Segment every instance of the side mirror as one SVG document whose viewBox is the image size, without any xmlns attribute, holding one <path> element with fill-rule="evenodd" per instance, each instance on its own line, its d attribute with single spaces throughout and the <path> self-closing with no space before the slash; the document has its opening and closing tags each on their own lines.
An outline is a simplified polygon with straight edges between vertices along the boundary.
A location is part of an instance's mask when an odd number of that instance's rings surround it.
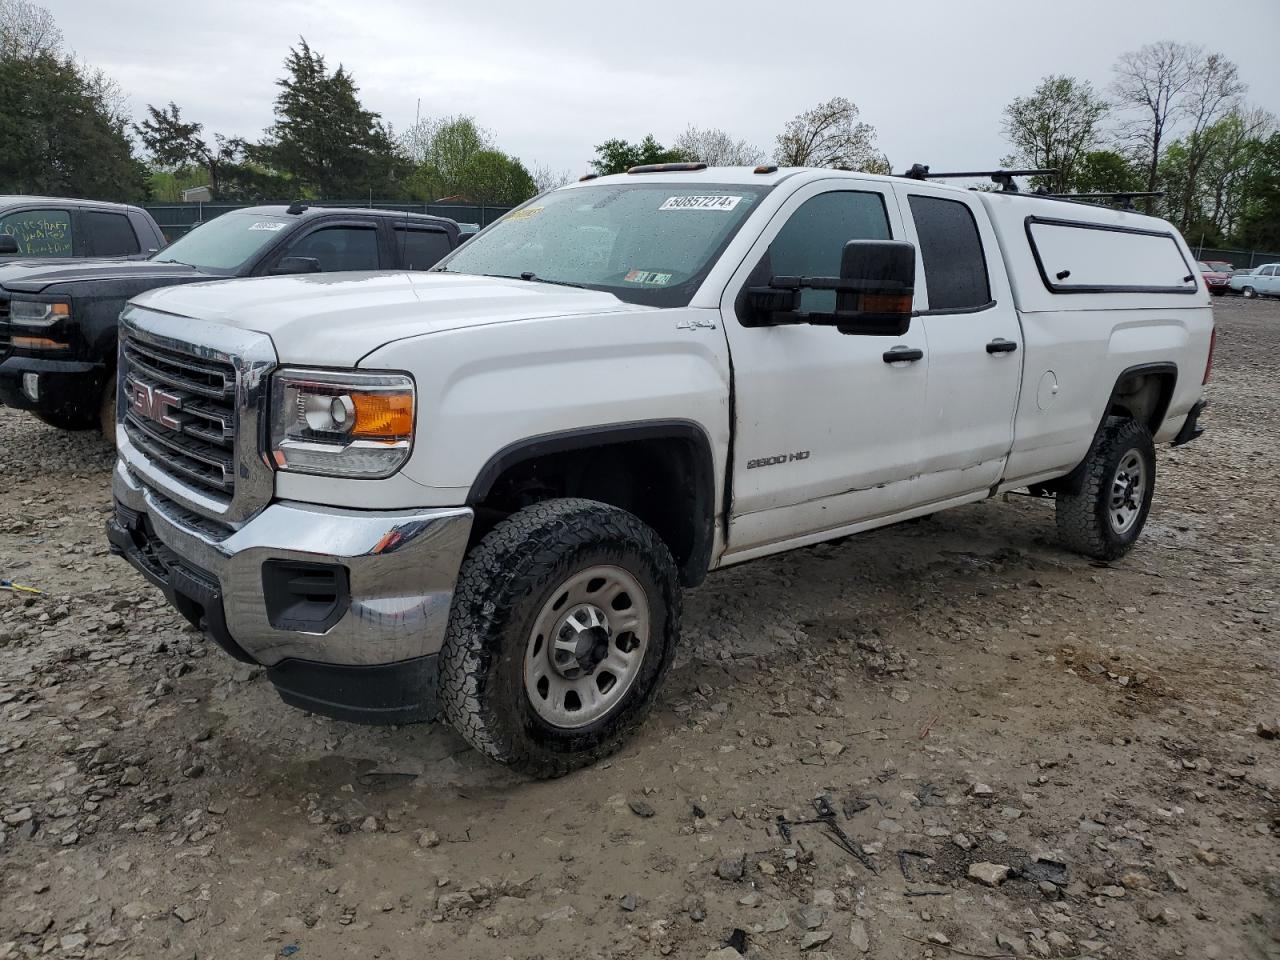
<svg viewBox="0 0 1280 960">
<path fill-rule="evenodd" d="M 853 335 L 900 336 L 908 331 L 912 314 L 915 267 L 915 250 L 913 245 L 904 241 L 850 240 L 843 246 L 839 278 L 772 276 L 767 286 L 747 288 L 747 306 L 753 325 L 804 324 L 835 326 L 841 333 Z M 805 312 L 798 309 L 801 290 L 835 291 L 835 310 L 829 313 Z"/>
<path fill-rule="evenodd" d="M 841 319 L 837 326 L 841 333 L 883 336 L 902 336 L 908 331 L 912 314 L 916 257 L 913 244 L 902 241 L 852 240 L 845 244 L 842 254 L 840 279 L 842 285 L 837 291 L 836 316 Z"/>
<path fill-rule="evenodd" d="M 318 259 L 309 257 L 284 257 L 273 267 L 269 271 L 269 275 L 275 276 L 317 273 L 321 273 L 321 266 Z"/>
<path fill-rule="evenodd" d="M 15 255 L 21 253 L 17 238 L 11 235 L 0 235 L 0 255 Z"/>
</svg>

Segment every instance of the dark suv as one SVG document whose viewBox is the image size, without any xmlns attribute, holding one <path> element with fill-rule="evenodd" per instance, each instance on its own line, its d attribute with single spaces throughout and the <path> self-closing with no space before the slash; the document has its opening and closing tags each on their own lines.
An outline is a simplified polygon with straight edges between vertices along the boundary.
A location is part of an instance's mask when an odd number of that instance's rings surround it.
<svg viewBox="0 0 1280 960">
<path fill-rule="evenodd" d="M 130 258 L 143 259 L 154 254 L 164 246 L 164 239 L 159 227 L 148 213 L 140 208 L 126 205 L 74 199 L 21 196 L 0 196 L 0 264 L 37 259 Z"/>
<path fill-rule="evenodd" d="M 28 410 L 45 422 L 64 429 L 87 429 L 100 426 L 106 436 L 114 437 L 117 319 L 127 300 L 151 288 L 218 279 L 318 272 L 428 269 L 460 243 L 459 227 L 454 221 L 426 215 L 367 209 L 310 208 L 297 205 L 257 207 L 226 213 L 200 226 L 150 258 L 138 261 L 89 261 L 56 265 L 49 260 L 0 266 L 0 403 Z"/>
</svg>

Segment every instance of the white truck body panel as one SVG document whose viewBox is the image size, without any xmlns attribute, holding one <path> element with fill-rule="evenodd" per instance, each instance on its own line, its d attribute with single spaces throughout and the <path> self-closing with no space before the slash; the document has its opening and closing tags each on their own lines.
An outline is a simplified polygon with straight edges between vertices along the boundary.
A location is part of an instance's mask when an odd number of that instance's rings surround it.
<svg viewBox="0 0 1280 960">
<path fill-rule="evenodd" d="M 1067 475 L 1082 462 L 1112 407 L 1115 386 L 1133 370 L 1174 383 L 1151 412 L 1157 442 L 1174 440 L 1198 406 L 1213 331 L 1209 294 L 1182 237 L 1164 221 L 1132 213 L 1015 194 L 975 192 L 928 182 L 825 170 L 715 169 L 603 177 L 565 190 L 657 184 L 686 192 L 692 187 L 767 186 L 682 306 L 642 305 L 599 290 L 458 273 L 334 274 L 197 284 L 151 291 L 134 302 L 147 313 L 151 346 L 183 348 L 200 363 L 228 361 L 198 341 L 201 332 L 224 327 L 274 346 L 276 364 L 409 374 L 414 382 L 415 426 L 406 462 L 386 479 L 353 479 L 276 470 L 268 450 L 254 448 L 253 472 L 266 473 L 271 530 L 251 536 L 253 517 L 228 540 L 207 543 L 176 514 L 160 524 L 178 553 L 194 542 L 242 584 L 256 574 L 225 545 L 241 541 L 299 560 L 315 551 L 289 548 L 287 525 L 303 515 L 342 525 L 344 550 L 326 558 L 358 568 L 403 541 L 427 555 L 426 536 L 459 552 L 436 564 L 429 596 L 403 596 L 400 585 L 354 603 L 363 617 L 335 636 L 374 637 L 396 625 L 394 649 L 413 642 L 413 616 L 440 621 L 470 532 L 479 481 L 505 450 L 556 435 L 588 435 L 636 424 L 680 424 L 705 441 L 713 475 L 710 568 L 879 526 Z M 795 219 L 827 203 L 872 230 L 851 239 L 906 240 L 916 246 L 915 314 L 902 336 L 849 335 L 810 323 L 750 325 L 740 313 L 742 298 Z M 950 308 L 943 258 L 955 236 L 926 227 L 921 210 L 943 205 L 979 240 L 985 299 Z M 133 516 L 164 508 L 166 491 L 147 487 L 163 470 L 130 467 L 139 449 L 123 441 L 116 493 Z M 239 413 L 261 409 L 270 384 L 238 384 Z M 236 596 L 236 622 L 260 624 L 259 598 Z M 295 639 L 262 629 L 255 650 L 279 651 Z M 326 650 L 331 663 L 360 662 L 357 653 Z M 433 635 L 419 653 L 433 656 L 443 635 Z M 672 217 L 722 216 L 715 212 L 679 212 Z"/>
</svg>

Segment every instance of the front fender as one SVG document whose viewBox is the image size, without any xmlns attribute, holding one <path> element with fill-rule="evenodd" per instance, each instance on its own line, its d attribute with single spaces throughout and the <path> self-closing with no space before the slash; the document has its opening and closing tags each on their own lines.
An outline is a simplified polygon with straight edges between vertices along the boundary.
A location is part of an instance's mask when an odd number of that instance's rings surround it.
<svg viewBox="0 0 1280 960">
<path fill-rule="evenodd" d="M 538 319 L 444 331 L 390 344 L 365 357 L 361 367 L 408 370 L 415 377 L 418 393 L 417 431 L 414 451 L 403 473 L 423 487 L 423 505 L 463 503 L 496 453 L 532 438 L 623 424 L 674 420 L 695 425 L 708 439 L 717 479 L 716 502 L 721 499 L 730 435 L 730 372 L 728 354 L 717 310 L 673 309 Z"/>
</svg>

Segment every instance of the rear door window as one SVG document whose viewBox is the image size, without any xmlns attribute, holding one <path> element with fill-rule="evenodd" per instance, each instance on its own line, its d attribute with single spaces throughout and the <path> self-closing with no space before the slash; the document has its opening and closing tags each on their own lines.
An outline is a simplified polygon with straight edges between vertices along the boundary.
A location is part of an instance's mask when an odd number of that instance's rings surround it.
<svg viewBox="0 0 1280 960">
<path fill-rule="evenodd" d="M 929 311 L 960 311 L 981 309 L 991 304 L 990 287 L 985 256 L 975 219 L 968 205 L 959 201 L 921 195 L 909 195 L 909 202 L 917 233 L 926 279 Z"/>
<path fill-rule="evenodd" d="M 292 257 L 312 258 L 319 262 L 321 272 L 376 270 L 380 268 L 378 246 L 377 231 L 374 226 L 350 226 L 323 227 L 300 239 L 289 248 L 283 256 Z"/>
<path fill-rule="evenodd" d="M 41 257 L 73 257 L 73 235 L 70 211 L 57 209 L 36 209 L 22 211 L 0 216 L 0 234 L 14 236 L 18 242 L 20 256 Z"/>
<path fill-rule="evenodd" d="M 125 214 L 88 210 L 82 210 L 80 215 L 82 228 L 87 238 L 92 255 L 106 257 L 127 256 L 141 252 L 138 239 Z"/>
<path fill-rule="evenodd" d="M 401 227 L 397 226 L 394 233 L 396 248 L 400 255 L 402 268 L 412 270 L 427 270 L 441 260 L 452 249 L 448 234 L 439 230 Z"/>
<path fill-rule="evenodd" d="M 1044 283 L 1053 293 L 1195 293 L 1198 288 L 1194 272 L 1171 232 L 1035 217 L 1028 217 L 1026 230 Z"/>
</svg>

